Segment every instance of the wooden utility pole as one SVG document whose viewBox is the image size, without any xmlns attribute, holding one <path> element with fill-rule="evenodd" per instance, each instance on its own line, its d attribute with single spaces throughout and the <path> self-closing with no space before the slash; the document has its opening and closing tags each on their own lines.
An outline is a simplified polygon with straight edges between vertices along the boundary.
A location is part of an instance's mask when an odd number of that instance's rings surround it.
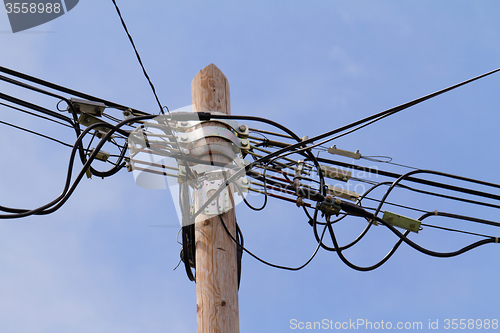
<svg viewBox="0 0 500 333">
<path fill-rule="evenodd" d="M 196 266 L 197 312 L 197 321 L 198 333 L 239 333 L 237 249 L 236 245 L 227 234 L 218 216 L 207 218 L 207 216 L 199 215 L 195 222 Z M 231 115 L 229 85 L 226 77 L 214 64 L 210 64 L 199 72 L 192 81 L 192 101 L 195 111 L 204 112 L 219 112 Z M 229 231 L 236 238 L 236 220 L 233 201 L 231 210 L 221 215 L 223 220 Z M 232 161 L 228 158 L 214 153 L 197 157 L 201 159 L 227 163 Z M 231 146 L 228 141 L 218 138 L 206 138 L 203 144 Z M 203 188 L 194 192 L 195 204 L 198 194 Z M 225 126 L 222 124 L 213 122 L 206 125 Z M 232 192 L 229 188 L 229 195 L 232 201 Z"/>
</svg>

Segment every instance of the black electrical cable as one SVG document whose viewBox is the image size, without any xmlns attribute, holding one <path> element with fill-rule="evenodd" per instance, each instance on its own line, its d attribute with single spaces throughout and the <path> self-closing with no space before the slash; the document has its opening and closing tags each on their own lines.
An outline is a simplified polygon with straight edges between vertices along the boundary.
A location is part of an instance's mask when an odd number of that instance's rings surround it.
<svg viewBox="0 0 500 333">
<path fill-rule="evenodd" d="M 345 250 L 353 246 L 359 242 L 368 232 L 373 224 L 373 220 L 368 218 L 368 224 L 358 236 L 352 241 L 346 245 L 339 247 L 340 251 Z M 361 201 L 364 200 L 367 195 L 378 187 L 382 185 L 390 185 L 390 182 L 387 183 L 389 184 L 381 183 L 376 184 L 366 191 L 361 196 L 357 201 L 359 206 L 360 203 L 361 205 Z M 316 225 L 321 223 L 315 218 L 312 223 L 314 235 L 317 241 L 320 242 L 317 231 Z M 336 249 L 323 244 L 322 246 L 325 250 L 334 252 Z"/>
<path fill-rule="evenodd" d="M 411 191 L 423 194 L 439 197 L 452 200 L 464 202 L 472 204 L 484 206 L 493 208 L 500 209 L 500 205 L 497 205 L 485 202 L 474 200 L 467 199 L 455 196 L 453 196 L 432 192 L 422 190 L 398 183 L 396 187 L 407 189 Z"/>
<path fill-rule="evenodd" d="M 62 193 L 54 200 L 44 205 L 34 209 L 28 210 L 24 210 L 20 213 L 7 215 L 0 214 L 0 219 L 20 218 L 32 215 L 44 215 L 52 213 L 60 208 L 68 199 L 74 191 L 95 158 L 97 154 L 114 132 L 124 125 L 130 122 L 149 119 L 156 117 L 153 115 L 149 115 L 145 116 L 140 116 L 124 120 L 115 126 L 105 123 L 96 123 L 86 128 L 79 136 L 76 141 L 71 153 L 65 185 Z M 76 154 L 77 146 L 81 145 L 84 136 L 97 127 L 107 127 L 111 130 L 103 137 L 85 163 L 71 186 L 70 186 L 75 154 Z"/>
<path fill-rule="evenodd" d="M 387 227 L 400 238 L 406 243 L 418 251 L 431 256 L 444 258 L 447 257 L 453 257 L 462 254 L 471 250 L 477 247 L 490 243 L 498 243 L 497 237 L 492 237 L 478 241 L 462 248 L 458 250 L 450 252 L 438 252 L 429 250 L 422 247 L 408 239 L 407 237 L 402 234 L 395 228 L 381 218 L 375 217 L 377 221 L 383 224 Z"/>
<path fill-rule="evenodd" d="M 455 179 L 467 181 L 475 183 L 478 181 L 471 179 L 459 176 L 449 174 L 441 172 L 430 170 L 416 169 L 418 170 L 413 170 L 401 176 L 392 183 L 384 195 L 377 209 L 376 214 L 381 208 L 383 203 L 391 192 L 395 187 L 400 185 L 399 183 L 407 178 L 412 175 L 419 173 L 427 173 L 450 178 Z M 500 187 L 500 185 L 494 184 L 490 184 L 496 187 Z M 488 198 L 489 197 L 496 197 L 495 195 L 489 194 Z M 500 200 L 500 195 L 499 198 L 496 200 Z M 480 182 L 483 183 L 485 182 Z"/>
<path fill-rule="evenodd" d="M 465 220 L 474 222 L 496 226 L 500 226 L 500 223 L 466 216 L 434 211 L 436 212 L 427 212 L 418 219 L 422 220 L 430 216 L 444 216 L 452 218 Z M 447 228 L 437 226 L 422 224 L 430 227 L 437 228 L 449 231 L 461 232 L 462 233 L 476 235 L 476 236 L 493 237 L 465 231 Z M 374 186 L 369 190 L 363 194 L 363 197 L 366 197 L 367 194 L 377 187 L 381 185 L 389 185 L 393 183 L 387 182 L 383 182 L 385 183 L 380 183 Z M 386 196 L 381 200 L 375 200 L 381 202 L 378 208 L 373 210 L 377 211 L 374 213 L 377 214 L 380 210 L 381 205 L 385 202 Z M 404 206 L 404 208 L 412 209 L 417 210 L 417 209 L 409 207 Z M 418 173 L 420 170 L 414 170 L 413 173 Z M 421 209 L 417 211 L 422 211 Z M 400 184 L 397 186 L 401 186 Z"/>
<path fill-rule="evenodd" d="M 217 190 L 215 190 L 211 197 L 199 208 L 197 212 L 194 213 L 194 217 L 198 216 L 209 204 L 213 200 L 215 200 L 225 187 L 221 185 Z M 302 188 L 301 190 L 304 197 L 315 200 L 319 197 L 325 198 L 320 193 L 314 190 Z M 246 168 L 241 168 L 235 172 L 226 182 L 226 185 L 230 183 L 235 182 L 236 178 L 239 177 Z M 250 172 L 246 173 L 256 179 L 263 181 L 261 176 L 256 176 Z M 292 186 L 290 186 L 290 189 L 294 189 L 296 193 L 298 191 Z M 266 182 L 275 183 L 277 182 L 268 180 Z M 290 185 L 285 185 L 286 187 Z M 280 186 L 283 184 L 279 184 Z"/>
<path fill-rule="evenodd" d="M 453 257 L 462 254 L 471 250 L 477 247 L 490 243 L 498 243 L 498 237 L 492 237 L 475 242 L 468 245 L 458 250 L 450 252 L 438 252 L 429 250 L 420 246 L 409 239 L 390 224 L 381 218 L 373 214 L 368 212 L 361 207 L 344 201 L 342 201 L 340 205 L 342 210 L 348 213 L 355 215 L 364 217 L 370 219 L 374 219 L 379 222 L 385 226 L 395 234 L 407 244 L 416 250 L 427 255 L 431 256 L 444 258 L 445 257 Z"/>
<path fill-rule="evenodd" d="M 464 193 L 479 196 L 486 197 L 497 200 L 500 200 L 500 196 L 490 194 L 485 192 L 472 190 L 470 189 L 452 185 L 440 183 L 433 181 L 412 177 L 405 177 L 406 181 L 414 182 L 426 185 L 445 189 Z M 365 167 L 353 164 L 332 160 L 331 159 L 317 158 L 319 162 L 331 164 L 352 169 L 396 179 L 404 175 L 377 169 Z M 455 175 L 447 174 L 446 175 L 456 179 L 496 188 L 500 188 L 499 184 L 492 183 Z"/>
<path fill-rule="evenodd" d="M 6 122 L 2 121 L 0 121 L 0 123 L 17 129 L 28 132 L 29 133 L 45 138 L 58 143 L 60 144 L 68 147 L 73 148 L 73 146 L 64 142 L 51 137 L 34 131 Z"/>
<path fill-rule="evenodd" d="M 73 129 L 75 125 L 75 124 L 72 119 L 68 117 L 55 112 L 45 108 L 28 102 L 9 95 L 0 92 L 0 99 L 2 99 L 10 102 L 36 111 L 42 113 L 64 121 L 68 123 Z"/>
<path fill-rule="evenodd" d="M 52 116 L 59 119 L 64 120 L 70 123 L 74 129 L 77 137 L 81 134 L 81 129 L 79 125 L 77 117 L 77 113 L 74 107 L 69 100 L 64 97 L 31 85 L 0 75 L 0 79 L 10 83 L 42 94 L 63 100 L 68 104 L 69 110 L 73 117 L 73 121 L 69 118 L 53 111 L 44 108 L 22 100 L 16 98 L 11 96 L 0 93 L 0 98 L 7 100 L 11 102 Z M 83 145 L 81 142 L 78 146 L 79 155 L 82 163 L 85 163 L 86 157 L 84 151 Z"/>
<path fill-rule="evenodd" d="M 238 242 L 237 245 L 237 260 L 238 280 L 238 289 L 239 289 L 241 281 L 242 261 L 244 242 L 243 234 L 240 228 L 238 223 L 236 221 L 236 233 L 237 237 L 236 237 Z"/>
<path fill-rule="evenodd" d="M 290 135 L 297 143 L 292 146 L 300 147 L 304 141 L 299 137 L 292 131 L 286 127 L 282 125 L 271 120 L 259 117 L 251 116 L 224 115 L 213 114 L 215 115 L 211 115 L 211 118 L 218 119 L 238 119 L 243 120 L 256 121 L 266 123 L 278 128 Z M 315 156 L 308 150 L 304 151 L 308 156 L 310 160 L 314 163 L 318 171 L 318 176 L 320 180 L 322 193 L 324 194 L 324 177 L 318 162 Z M 250 170 L 254 166 L 261 163 L 265 161 L 264 157 L 260 159 L 249 164 L 246 168 L 246 170 Z"/>
<path fill-rule="evenodd" d="M 386 255 L 382 260 L 371 266 L 365 267 L 359 266 L 352 263 L 343 255 L 342 250 L 338 245 L 332 225 L 332 224 L 327 222 L 327 226 L 333 243 L 337 254 L 342 261 L 348 266 L 353 269 L 360 271 L 370 271 L 375 269 L 379 267 L 389 260 L 403 242 L 403 239 L 399 239 L 390 251 Z M 407 230 L 404 235 L 405 237 L 410 233 Z"/>
<path fill-rule="evenodd" d="M 190 209 L 189 186 L 185 182 L 180 184 L 179 189 L 179 198 L 182 217 L 182 245 L 181 260 L 183 261 L 188 278 L 191 282 L 196 280 L 195 274 L 192 269 L 196 267 L 196 260 L 195 237 L 194 221 L 190 214 Z"/>
<path fill-rule="evenodd" d="M 430 94 L 400 105 L 378 113 L 333 130 L 297 143 L 286 147 L 272 153 L 266 156 L 261 159 L 248 165 L 249 169 L 255 164 L 260 163 L 273 158 L 289 151 L 299 148 L 304 147 L 308 144 L 347 130 L 351 128 L 376 119 L 379 120 L 404 110 L 410 107 L 442 94 L 474 81 L 500 71 L 500 68 L 494 70 L 467 80 Z"/>
<path fill-rule="evenodd" d="M 404 205 L 398 204 L 391 202 L 385 202 L 385 204 L 389 205 L 406 209 L 425 213 L 428 211 L 421 209 Z M 379 201 L 381 200 L 368 197 L 365 197 L 366 200 L 372 200 L 370 201 L 381 202 Z"/>
<path fill-rule="evenodd" d="M 67 88 L 29 75 L 22 73 L 0 66 L 0 72 L 28 81 L 35 83 L 42 86 L 71 95 L 84 99 L 92 101 L 100 102 L 104 104 L 108 107 L 110 107 L 122 110 L 129 110 L 135 115 L 149 115 L 148 113 L 109 101 L 87 94 L 82 93 L 78 91 Z M 3 76 L 0 76 L 1 80 Z"/>
<path fill-rule="evenodd" d="M 305 263 L 300 266 L 296 267 L 291 267 L 283 266 L 271 263 L 261 258 L 254 254 L 241 244 L 239 244 L 237 240 L 232 236 L 224 222 L 221 216 L 219 215 L 220 220 L 223 227 L 225 231 L 232 240 L 237 246 L 241 247 L 241 249 L 260 262 L 271 267 L 285 270 L 296 271 L 300 270 L 307 266 L 314 258 L 319 250 L 320 246 L 318 245 L 311 256 Z M 326 227 L 323 232 L 323 236 L 326 230 Z"/>
<path fill-rule="evenodd" d="M 255 207 L 252 205 L 247 201 L 243 191 L 239 185 L 235 182 L 236 183 L 233 183 L 238 189 L 242 198 L 242 199 L 247 206 L 248 207 L 253 210 L 256 211 L 260 211 L 264 209 L 266 207 L 268 199 L 267 191 L 265 189 L 264 201 L 261 207 Z"/>
<path fill-rule="evenodd" d="M 479 183 L 497 187 L 499 185 L 473 180 L 467 179 L 463 177 L 453 176 L 453 178 L 464 180 L 474 181 Z M 260 159 L 249 164 L 246 168 L 248 170 L 250 169 L 252 165 L 255 165 L 259 163 L 259 161 L 263 161 L 265 158 L 269 159 L 269 156 L 273 154 L 270 154 L 265 157 L 261 158 Z M 475 191 L 471 191 L 466 189 L 460 188 L 457 189 L 459 189 L 466 192 L 474 194 L 481 194 L 481 195 L 485 194 L 486 196 L 491 195 L 483 192 Z M 238 174 L 233 175 L 232 180 L 233 180 L 240 174 Z M 454 189 L 458 187 L 450 186 L 444 186 L 446 187 L 450 187 Z M 219 194 L 220 192 L 221 191 L 214 193 L 214 196 Z M 203 209 L 206 207 L 201 207 L 198 213 Z M 225 116 L 228 117 L 235 117 L 233 116 Z M 295 145 L 299 146 L 299 143 Z M 241 169 L 240 172 L 238 173 L 241 173 Z M 320 169 L 319 166 L 318 169 Z"/>
<path fill-rule="evenodd" d="M 471 232 L 461 230 L 450 228 L 439 226 L 421 223 L 421 226 L 424 226 L 433 228 L 447 231 L 460 233 L 477 236 L 484 237 L 494 237 L 494 236 L 482 234 Z"/>
<path fill-rule="evenodd" d="M 308 197 L 313 200 L 319 201 L 322 196 L 322 193 L 324 193 L 325 189 L 323 185 L 322 174 L 318 164 L 318 160 L 312 155 L 311 150 L 314 147 L 309 147 L 305 146 L 308 142 L 310 140 L 314 141 L 312 137 L 312 139 L 306 140 L 305 141 L 297 140 L 298 142 L 297 144 L 288 146 L 280 150 L 278 150 L 266 156 L 262 157 L 255 161 L 253 165 L 261 164 L 265 163 L 266 167 L 264 168 L 264 172 L 263 176 L 260 176 L 260 180 L 264 179 L 264 187 L 266 184 L 266 174 L 269 164 L 274 160 L 283 157 L 279 155 L 287 152 L 285 151 L 291 151 L 288 153 L 298 153 L 303 152 L 307 154 L 311 154 L 312 156 L 311 160 L 315 165 L 317 169 L 320 176 L 320 182 L 322 185 L 318 192 L 314 190 L 302 188 L 296 188 L 297 192 L 302 192 L 300 193 L 308 194 Z M 433 94 L 423 97 L 421 101 L 416 100 L 405 104 L 399 107 L 406 105 L 408 106 L 398 110 L 394 110 L 397 108 L 389 109 L 393 111 L 387 113 L 371 119 L 372 120 L 365 120 L 365 121 L 356 125 L 352 125 L 351 127 L 362 125 L 350 131 L 350 133 L 369 124 L 379 120 L 390 115 L 400 111 L 403 109 L 419 103 L 425 100 L 436 96 L 440 94 L 455 88 L 459 86 L 473 81 L 481 77 L 491 74 L 499 70 L 497 70 L 490 72 L 483 75 L 461 83 Z M 382 222 L 380 218 L 376 217 L 376 214 L 371 214 L 365 211 L 362 207 L 355 205 L 343 203 L 343 208 L 349 210 L 351 214 L 357 215 L 358 216 L 362 216 L 370 220 L 375 219 L 385 225 L 394 232 L 394 230 L 397 232 L 392 226 Z M 485 241 L 490 242 L 498 240 L 491 238 L 489 240 L 485 240 L 478 242 L 472 244 L 458 251 L 447 253 L 440 253 L 427 250 L 422 248 L 420 249 L 416 248 L 423 253 L 423 250 L 428 251 L 426 254 L 438 256 L 451 256 L 459 254 L 467 251 L 477 246 L 482 245 L 486 243 L 480 243 Z M 53 207 L 47 210 L 42 209 L 43 213 L 46 213 L 64 202 L 71 194 L 74 188 L 79 181 L 77 176 L 77 178 L 71 187 L 65 194 L 63 190 L 64 197 L 62 198 L 64 201 L 56 203 L 56 206 Z M 96 155 L 98 151 L 97 146 L 95 150 L 91 155 L 84 165 L 81 172 L 80 172 L 79 176 L 83 176 L 84 170 L 92 168 L 91 164 Z M 236 244 L 241 244 L 243 241 L 239 239 L 238 232 L 236 235 L 236 240 L 228 231 L 221 217 L 221 220 L 226 230 Z M 329 229 L 330 234 L 335 245 L 336 242 L 335 237 L 331 223 L 327 219 L 327 226 Z M 407 235 L 397 234 L 400 238 L 398 242 L 406 241 L 410 246 L 415 247 L 411 244 L 407 242 L 409 241 L 405 236 Z M 238 173 L 242 172 L 242 168 L 241 170 L 234 174 L 231 178 L 227 180 L 226 184 L 233 182 L 236 177 Z M 478 183 L 486 184 L 487 183 L 474 180 L 464 179 L 463 177 L 459 178 L 456 178 L 456 176 L 452 176 L 451 178 L 463 180 L 472 181 Z M 393 184 L 379 204 L 381 205 L 386 201 L 387 196 L 394 185 Z M 115 131 L 120 127 L 105 124 L 105 127 L 113 128 L 110 133 Z M 318 247 L 315 252 L 316 253 L 323 242 L 321 241 L 327 228 L 325 228 L 321 236 L 321 240 L 318 245 Z M 218 193 L 223 190 L 219 187 L 219 192 L 213 193 L 212 199 L 216 196 L 218 200 Z M 396 245 L 393 249 L 388 255 L 392 255 L 399 245 Z M 98 146 L 102 147 L 105 142 L 104 138 L 102 139 Z M 318 208 L 316 208 L 315 210 L 314 221 L 317 218 Z M 342 249 L 337 246 L 336 252 L 338 252 L 340 256 Z M 250 171 L 252 163 L 244 170 L 246 171 Z M 75 160 L 74 159 L 74 150 L 73 148 L 71 161 Z M 474 191 L 478 193 L 485 194 L 484 192 Z M 121 153 L 124 154 L 125 150 L 124 148 Z M 271 156 L 272 154 L 276 154 L 274 158 Z M 493 184 L 496 187 L 500 187 L 499 185 Z M 411 103 L 413 102 L 415 103 L 411 105 L 407 105 Z M 395 183 L 402 180 L 398 179 Z M 418 246 L 414 242 L 413 245 Z M 181 160 L 186 161 L 185 158 Z M 299 149 L 294 151 L 293 149 Z M 399 183 L 398 186 L 402 186 Z M 485 193 L 487 194 L 491 195 L 493 194 Z M 243 249 L 243 243 L 242 245 L 242 251 Z M 124 23 L 123 20 L 122 18 L 122 23 Z M 346 135 L 347 133 L 341 134 Z M 321 135 L 326 135 L 326 133 Z M 284 150 L 284 152 L 279 152 Z M 469 191 L 465 193 L 470 193 Z M 471 194 L 476 194 L 475 192 Z M 202 207 L 200 210 L 204 209 Z M 65 190 L 68 190 L 66 187 Z M 380 205 L 377 212 L 380 208 Z M 363 123 L 367 123 L 363 125 Z M 85 134 L 89 132 L 87 131 Z M 79 138 L 81 137 L 79 134 Z M 316 136 L 316 140 L 318 140 Z M 72 168 L 72 164 L 70 167 Z M 369 225 L 372 223 L 371 221 Z M 115 1 L 113 0 L 116 5 Z M 182 157 L 182 150 L 181 155 Z M 84 167 L 87 166 L 87 168 Z M 121 19 L 121 14 L 120 17 Z M 131 39 L 130 35 L 129 36 Z M 134 48 L 135 50 L 135 45 Z M 153 90 L 154 92 L 154 87 Z M 160 106 L 161 108 L 161 103 Z M 120 169 L 115 169 L 118 170 Z M 446 175 L 449 176 L 451 175 Z M 407 180 L 409 179 L 404 179 Z M 307 209 L 306 212 L 307 214 Z M 312 256 L 311 259 L 312 261 Z M 118 11 L 118 7 L 117 8 Z"/>
<path fill-rule="evenodd" d="M 427 212 L 418 219 L 422 220 L 432 216 L 441 216 L 456 219 L 464 220 L 477 223 L 489 225 L 497 227 L 500 227 L 500 223 L 498 222 L 491 221 L 472 217 L 468 216 L 461 215 L 449 213 L 437 211 L 433 211 L 435 212 Z"/>
<path fill-rule="evenodd" d="M 361 233 L 352 241 L 348 244 L 344 246 L 340 247 L 340 250 L 344 250 L 349 248 L 353 246 L 359 242 L 368 232 L 372 226 L 373 225 L 373 221 L 369 219 L 367 225 Z M 364 193 L 361 196 L 357 201 L 359 206 L 360 205 L 362 200 L 371 192 L 379 186 L 383 184 L 381 183 L 380 183 L 373 186 Z M 318 241 L 316 229 L 315 232 L 315 236 Z M 327 249 L 331 251 L 335 249 L 329 248 L 330 249 Z"/>
<path fill-rule="evenodd" d="M 155 88 L 143 64 L 140 56 L 131 35 L 130 34 L 125 23 L 117 4 L 115 0 L 112 0 L 123 27 L 135 52 L 138 61 L 143 71 L 143 73 L 149 83 L 150 86 L 157 102 L 160 109 L 160 114 L 164 114 L 163 108 L 155 89 Z"/>
<path fill-rule="evenodd" d="M 9 108 L 25 113 L 32 115 L 36 117 L 44 119 L 58 124 L 62 125 L 66 127 L 73 128 L 73 126 L 50 118 L 22 109 L 14 106 L 3 103 L 0 102 L 0 105 L 2 105 Z"/>
</svg>

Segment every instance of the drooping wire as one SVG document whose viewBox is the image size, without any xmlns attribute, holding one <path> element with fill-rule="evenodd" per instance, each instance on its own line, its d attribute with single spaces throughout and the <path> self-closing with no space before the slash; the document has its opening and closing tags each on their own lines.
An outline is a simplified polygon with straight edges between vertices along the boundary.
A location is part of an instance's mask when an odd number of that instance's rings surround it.
<svg viewBox="0 0 500 333">
<path fill-rule="evenodd" d="M 91 165 L 98 153 L 114 132 L 119 130 L 123 126 L 130 122 L 149 119 L 156 117 L 153 115 L 146 116 L 141 116 L 124 120 L 118 124 L 116 126 L 104 123 L 97 123 L 88 127 L 80 134 L 72 148 L 65 184 L 62 193 L 56 198 L 50 202 L 44 205 L 34 209 L 13 209 L 4 207 L 0 207 L 0 210 L 14 213 L 12 214 L 0 214 L 0 219 L 9 219 L 26 217 L 32 215 L 46 215 L 57 211 L 69 198 L 76 188 L 88 169 L 91 169 Z M 71 179 L 75 156 L 79 146 L 81 146 L 83 138 L 91 131 L 98 127 L 106 127 L 110 129 L 102 138 L 88 158 L 72 184 Z M 105 172 L 99 172 L 104 177 L 111 176 L 120 170 L 124 166 L 120 164 Z M 125 154 L 123 150 L 121 157 Z"/>
<path fill-rule="evenodd" d="M 219 215 L 220 221 L 226 233 L 236 245 L 255 259 L 264 264 L 271 267 L 285 270 L 296 271 L 300 270 L 307 266 L 314 258 L 319 251 L 320 245 L 317 246 L 308 260 L 303 264 L 299 266 L 295 267 L 291 267 L 274 264 L 263 259 L 256 255 L 237 241 L 229 231 L 226 225 L 223 220 L 221 215 Z M 325 235 L 326 227 L 323 232 L 321 237 Z"/>
</svg>

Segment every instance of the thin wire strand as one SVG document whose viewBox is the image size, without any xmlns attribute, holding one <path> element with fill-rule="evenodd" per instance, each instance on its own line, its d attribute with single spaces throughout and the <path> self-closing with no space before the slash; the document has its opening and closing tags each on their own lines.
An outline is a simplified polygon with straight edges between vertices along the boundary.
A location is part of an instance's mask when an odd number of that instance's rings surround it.
<svg viewBox="0 0 500 333">
<path fill-rule="evenodd" d="M 9 108 L 26 113 L 52 122 L 62 125 L 66 127 L 73 128 L 73 126 L 67 124 L 62 122 L 57 121 L 57 120 L 34 113 L 17 107 L 3 103 L 0 102 L 0 105 L 2 105 Z"/>
<path fill-rule="evenodd" d="M 6 122 L 2 121 L 0 121 L 0 123 L 5 125 L 10 126 L 14 128 L 19 129 L 26 132 L 45 138 L 58 143 L 62 145 L 66 146 L 70 148 L 73 148 L 73 145 L 68 144 L 64 142 L 51 137 L 34 131 Z"/>
<path fill-rule="evenodd" d="M 142 69 L 145 76 L 148 81 L 156 100 L 160 109 L 160 114 L 165 114 L 161 103 L 157 94 L 154 86 L 143 64 L 140 56 L 133 40 L 132 37 L 129 32 L 122 16 L 118 6 L 115 0 L 112 0 L 113 3 L 116 9 L 117 13 L 120 18 L 123 27 L 126 33 L 135 52 L 138 61 Z"/>
</svg>

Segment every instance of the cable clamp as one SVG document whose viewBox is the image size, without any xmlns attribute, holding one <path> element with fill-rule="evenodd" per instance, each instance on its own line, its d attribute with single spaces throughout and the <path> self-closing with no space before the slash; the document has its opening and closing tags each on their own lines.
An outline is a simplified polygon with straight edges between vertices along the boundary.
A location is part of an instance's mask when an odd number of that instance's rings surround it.
<svg viewBox="0 0 500 333">
<path fill-rule="evenodd" d="M 417 233 L 420 231 L 421 221 L 413 219 L 397 214 L 386 211 L 385 211 L 383 216 L 383 220 L 392 225 L 401 228 Z"/>
<path fill-rule="evenodd" d="M 434 212 L 434 215 L 437 216 L 438 216 L 438 212 L 437 208 Z"/>
<path fill-rule="evenodd" d="M 499 243 L 499 238 L 497 237 L 495 237 L 495 243 Z"/>
<path fill-rule="evenodd" d="M 328 218 L 332 215 L 338 216 L 341 209 L 340 205 L 342 202 L 340 199 L 332 197 L 331 195 L 327 195 L 323 202 L 318 202 L 317 204 L 317 208 L 324 214 L 321 214 L 325 216 Z"/>
<path fill-rule="evenodd" d="M 342 150 L 337 148 L 336 145 L 331 146 L 333 147 L 328 148 L 328 152 L 335 155 L 345 156 L 346 157 L 356 159 L 360 159 L 361 157 L 359 150 L 356 150 L 356 152 L 351 152 L 346 150 Z"/>
</svg>

